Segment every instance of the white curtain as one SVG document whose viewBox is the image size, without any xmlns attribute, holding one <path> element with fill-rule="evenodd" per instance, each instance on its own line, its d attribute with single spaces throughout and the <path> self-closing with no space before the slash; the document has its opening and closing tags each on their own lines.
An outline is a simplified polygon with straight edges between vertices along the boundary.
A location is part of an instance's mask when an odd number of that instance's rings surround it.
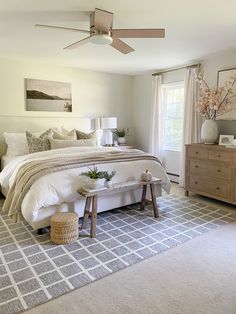
<svg viewBox="0 0 236 314">
<path fill-rule="evenodd" d="M 153 102 L 152 100 L 151 117 L 150 134 L 149 151 L 152 155 L 157 156 L 162 163 L 163 155 L 163 146 L 162 142 L 163 142 L 161 130 L 163 129 L 162 126 L 162 103 L 161 105 L 162 99 L 162 75 L 157 75 L 153 77 L 152 90 L 153 94 L 152 96 Z"/>
<path fill-rule="evenodd" d="M 185 166 L 185 144 L 197 143 L 199 140 L 200 121 L 198 113 L 197 113 L 195 105 L 197 100 L 197 84 L 196 79 L 199 69 L 198 65 L 193 67 L 189 66 L 191 67 L 187 67 L 185 77 L 185 89 L 184 108 L 183 131 L 183 139 L 182 143 L 183 143 L 180 155 L 180 172 L 179 185 L 184 188 Z"/>
</svg>

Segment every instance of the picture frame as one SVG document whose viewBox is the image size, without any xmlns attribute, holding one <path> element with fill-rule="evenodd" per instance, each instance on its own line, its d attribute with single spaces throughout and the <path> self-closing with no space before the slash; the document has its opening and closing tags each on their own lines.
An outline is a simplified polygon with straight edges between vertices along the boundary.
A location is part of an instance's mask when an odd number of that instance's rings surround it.
<svg viewBox="0 0 236 314">
<path fill-rule="evenodd" d="M 217 80 L 217 87 L 223 87 L 225 86 L 225 82 L 230 80 L 231 76 L 234 74 L 236 74 L 236 67 L 232 67 L 234 68 L 230 68 L 221 70 L 218 71 Z M 231 105 L 232 109 L 228 112 L 218 117 L 217 120 L 236 120 L 236 97 L 233 97 Z M 233 87 L 233 93 L 236 93 L 236 85 L 234 86 Z"/>
<path fill-rule="evenodd" d="M 232 145 L 232 141 L 234 140 L 234 135 L 220 135 L 219 140 L 219 145 L 227 146 Z"/>
<path fill-rule="evenodd" d="M 71 87 L 71 83 L 65 82 L 54 81 L 44 80 L 37 79 L 25 78 L 25 89 L 26 111 L 33 111 L 56 112 L 72 112 L 72 100 Z"/>
</svg>

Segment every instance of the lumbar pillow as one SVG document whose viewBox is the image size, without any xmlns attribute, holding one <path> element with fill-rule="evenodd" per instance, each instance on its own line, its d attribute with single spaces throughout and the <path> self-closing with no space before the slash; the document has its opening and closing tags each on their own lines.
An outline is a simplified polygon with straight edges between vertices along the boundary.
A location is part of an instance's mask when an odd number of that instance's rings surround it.
<svg viewBox="0 0 236 314">
<path fill-rule="evenodd" d="M 60 140 L 50 139 L 50 143 L 51 149 L 57 149 L 71 147 L 92 146 L 96 146 L 96 139 L 78 140 Z"/>
<path fill-rule="evenodd" d="M 27 131 L 26 132 L 26 137 L 29 149 L 29 153 L 31 153 L 49 150 L 51 149 L 49 139 L 52 138 L 52 130 L 50 129 L 43 133 L 38 137 L 35 136 L 31 133 Z"/>
<path fill-rule="evenodd" d="M 76 134 L 76 130 L 74 129 L 72 130 L 68 132 L 67 133 L 64 129 L 62 133 L 56 132 L 58 131 L 53 130 L 53 139 L 62 140 L 76 140 L 77 138 Z"/>
</svg>

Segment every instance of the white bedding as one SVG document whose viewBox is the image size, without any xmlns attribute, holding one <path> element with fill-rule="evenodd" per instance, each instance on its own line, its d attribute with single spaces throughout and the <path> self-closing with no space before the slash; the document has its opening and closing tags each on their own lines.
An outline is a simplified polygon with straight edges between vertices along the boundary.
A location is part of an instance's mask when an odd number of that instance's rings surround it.
<svg viewBox="0 0 236 314">
<path fill-rule="evenodd" d="M 6 167 L 9 162 L 16 158 L 16 156 L 9 155 L 5 155 L 1 157 L 1 170 L 2 170 Z"/>
<path fill-rule="evenodd" d="M 83 184 L 83 177 L 79 176 L 80 173 L 87 170 L 87 168 L 81 167 L 82 168 L 70 169 L 48 174 L 42 177 L 33 184 L 23 200 L 21 208 L 24 217 L 31 217 L 32 220 L 37 220 L 40 211 L 51 206 L 60 205 L 66 203 L 71 203 L 76 202 L 79 198 L 77 191 L 80 185 Z M 74 154 L 83 156 L 89 152 L 94 152 L 112 150 L 117 150 L 117 148 L 95 147 L 69 147 L 71 148 L 66 148 L 35 153 L 22 156 L 18 156 L 8 163 L 0 174 L 0 184 L 4 189 L 8 189 L 14 182 L 18 169 L 24 164 L 33 160 L 45 160 L 51 156 L 55 157 L 60 156 L 72 155 Z M 107 170 L 109 171 L 116 170 L 116 175 L 113 180 L 114 183 L 125 182 L 123 181 L 140 179 L 140 174 L 147 169 L 152 172 L 153 175 L 162 179 L 164 191 L 170 192 L 170 183 L 165 171 L 161 165 L 153 160 L 138 160 L 136 161 L 132 161 L 117 163 L 102 164 L 98 165 L 98 170 Z"/>
</svg>

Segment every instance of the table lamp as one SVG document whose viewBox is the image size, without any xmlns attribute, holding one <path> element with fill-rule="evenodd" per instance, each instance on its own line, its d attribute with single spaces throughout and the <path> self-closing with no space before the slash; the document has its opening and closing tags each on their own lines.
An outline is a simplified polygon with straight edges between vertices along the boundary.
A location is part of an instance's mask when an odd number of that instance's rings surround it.
<svg viewBox="0 0 236 314">
<path fill-rule="evenodd" d="M 100 121 L 101 123 L 101 129 L 105 130 L 104 131 L 103 134 L 104 140 L 104 144 L 107 145 L 112 145 L 113 143 L 113 134 L 111 130 L 117 128 L 117 117 L 101 117 Z"/>
</svg>

